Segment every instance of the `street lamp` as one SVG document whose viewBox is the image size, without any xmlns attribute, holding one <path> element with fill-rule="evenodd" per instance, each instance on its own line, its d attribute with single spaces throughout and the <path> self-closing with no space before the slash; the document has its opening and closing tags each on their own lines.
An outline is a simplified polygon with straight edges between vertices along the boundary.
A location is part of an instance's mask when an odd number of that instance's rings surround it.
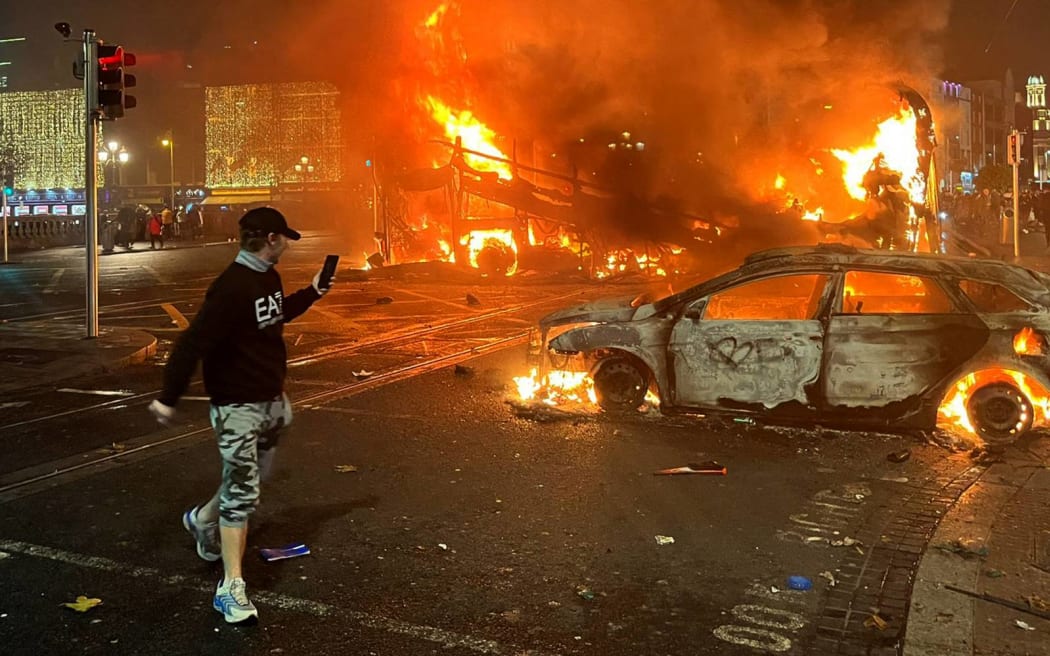
<svg viewBox="0 0 1050 656">
<path fill-rule="evenodd" d="M 117 166 L 125 164 L 129 161 L 130 155 L 127 150 L 116 141 L 109 141 L 106 145 L 105 149 L 100 149 L 98 153 L 98 159 L 103 165 L 112 164 L 113 168 L 114 178 L 113 184 L 118 185 L 123 185 L 122 176 L 122 166 Z"/>
<path fill-rule="evenodd" d="M 162 145 L 169 150 L 170 180 L 170 207 L 174 212 L 175 202 L 174 165 L 173 149 L 174 149 L 173 139 L 169 138 L 166 138 L 161 141 Z"/>
</svg>

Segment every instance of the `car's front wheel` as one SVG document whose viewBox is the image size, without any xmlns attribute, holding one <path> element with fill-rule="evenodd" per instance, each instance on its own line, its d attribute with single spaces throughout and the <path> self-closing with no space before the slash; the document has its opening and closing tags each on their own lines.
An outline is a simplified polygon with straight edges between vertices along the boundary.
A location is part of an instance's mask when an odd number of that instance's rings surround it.
<svg viewBox="0 0 1050 656">
<path fill-rule="evenodd" d="M 636 410 L 643 404 L 648 386 L 648 377 L 645 368 L 626 356 L 612 356 L 601 361 L 594 375 L 595 391 L 599 405 L 608 412 L 624 413 Z"/>
<path fill-rule="evenodd" d="M 993 383 L 974 391 L 967 402 L 967 413 L 972 424 L 979 436 L 989 442 L 998 443 L 1011 442 L 1032 428 L 1034 420 L 1034 411 L 1031 403 L 1025 394 L 1009 383 Z"/>
</svg>

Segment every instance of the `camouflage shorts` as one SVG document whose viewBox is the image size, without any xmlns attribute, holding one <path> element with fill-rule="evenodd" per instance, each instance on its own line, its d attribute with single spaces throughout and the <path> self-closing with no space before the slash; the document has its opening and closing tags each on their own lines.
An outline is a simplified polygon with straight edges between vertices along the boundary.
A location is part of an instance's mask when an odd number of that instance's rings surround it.
<svg viewBox="0 0 1050 656">
<path fill-rule="evenodd" d="M 210 415 L 223 463 L 222 483 L 220 488 L 219 509 L 221 526 L 243 527 L 259 502 L 260 478 L 266 478 L 271 468 L 280 433 L 292 420 L 291 406 L 286 394 L 267 402 L 223 405 L 211 405 Z"/>
</svg>

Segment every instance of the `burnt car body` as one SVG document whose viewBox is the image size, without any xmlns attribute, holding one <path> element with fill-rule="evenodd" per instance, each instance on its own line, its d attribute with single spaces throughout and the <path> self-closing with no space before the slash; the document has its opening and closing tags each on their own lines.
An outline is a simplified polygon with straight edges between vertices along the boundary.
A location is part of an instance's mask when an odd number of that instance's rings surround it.
<svg viewBox="0 0 1050 656">
<path fill-rule="evenodd" d="M 938 408 L 953 385 L 972 372 L 1016 371 L 1045 389 L 1050 387 L 1050 358 L 1042 348 L 1019 354 L 1013 342 L 1021 330 L 1029 328 L 1044 347 L 1050 331 L 1050 276 L 997 261 L 824 245 L 763 251 L 748 257 L 739 268 L 656 302 L 602 301 L 554 312 L 541 320 L 542 343 L 552 364 L 579 355 L 591 370 L 600 404 L 608 410 L 631 410 L 640 406 L 647 389 L 656 388 L 662 411 L 747 414 L 793 423 L 875 429 L 926 430 L 936 426 Z M 978 433 L 989 440 L 1010 440 L 1031 428 L 1035 413 L 1031 401 L 1010 376 L 990 376 L 972 392 L 967 411 Z"/>
</svg>

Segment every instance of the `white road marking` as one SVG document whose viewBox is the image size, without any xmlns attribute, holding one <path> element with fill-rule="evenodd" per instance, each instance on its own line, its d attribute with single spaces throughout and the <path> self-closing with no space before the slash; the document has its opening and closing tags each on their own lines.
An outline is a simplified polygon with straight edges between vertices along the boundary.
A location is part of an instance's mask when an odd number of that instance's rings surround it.
<svg viewBox="0 0 1050 656">
<path fill-rule="evenodd" d="M 43 291 L 44 294 L 57 294 L 57 287 L 64 273 L 65 269 L 60 267 L 59 269 L 55 270 L 47 286 Z"/>
<path fill-rule="evenodd" d="M 61 388 L 55 391 L 62 393 L 67 393 L 102 396 L 116 396 L 125 397 L 132 396 L 136 393 L 126 390 L 87 390 L 72 388 Z"/>
<path fill-rule="evenodd" d="M 30 403 L 27 401 L 17 401 L 13 402 L 8 402 L 0 403 L 0 409 L 17 408 L 24 407 Z"/>
<path fill-rule="evenodd" d="M 166 276 L 162 276 L 158 271 L 151 266 L 147 265 L 142 265 L 142 268 L 150 274 L 155 277 L 158 282 L 166 284 L 171 282 Z"/>
<path fill-rule="evenodd" d="M 426 625 L 420 625 L 366 612 L 355 611 L 323 603 L 265 591 L 253 590 L 252 599 L 265 605 L 320 617 L 338 616 L 349 619 L 364 627 L 434 643 L 448 649 L 463 648 L 483 654 L 507 655 L 554 656 L 550 653 L 533 650 L 523 650 L 516 646 Z M 58 562 L 78 567 L 103 571 L 139 579 L 151 580 L 165 585 L 193 590 L 203 594 L 213 592 L 212 584 L 200 584 L 197 579 L 177 574 L 168 574 L 156 569 L 131 565 L 101 557 L 86 555 L 18 541 L 0 540 L 0 550 Z"/>
</svg>

